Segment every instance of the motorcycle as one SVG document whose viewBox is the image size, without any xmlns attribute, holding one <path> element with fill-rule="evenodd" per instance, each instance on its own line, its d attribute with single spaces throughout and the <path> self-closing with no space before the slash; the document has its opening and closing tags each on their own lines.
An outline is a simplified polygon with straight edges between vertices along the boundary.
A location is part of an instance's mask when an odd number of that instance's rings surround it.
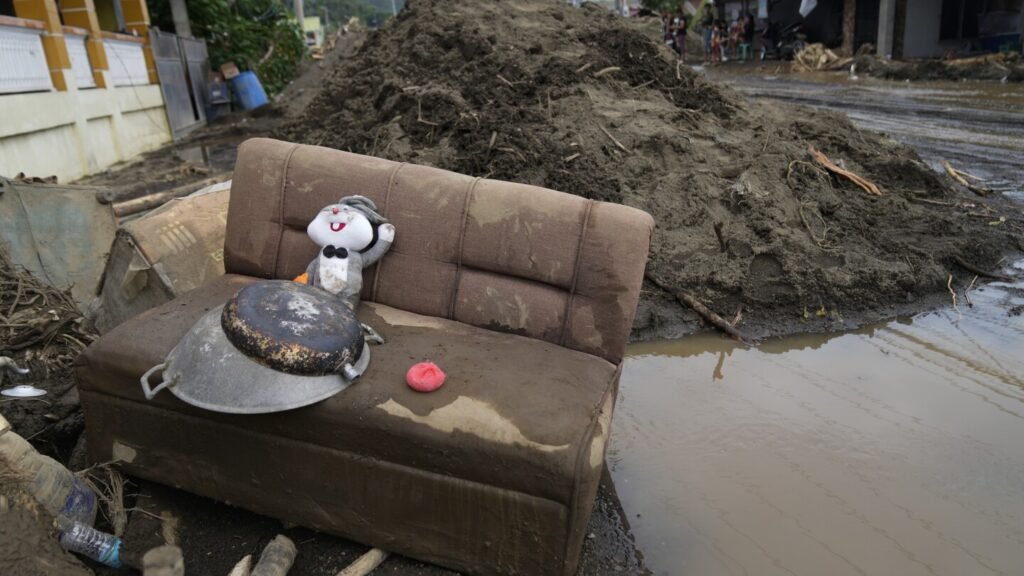
<svg viewBox="0 0 1024 576">
<path fill-rule="evenodd" d="M 762 61 L 770 57 L 782 60 L 792 60 L 796 53 L 807 47 L 807 36 L 804 31 L 803 23 L 798 21 L 783 28 L 776 22 L 770 22 L 763 34 L 763 39 L 760 57 Z"/>
</svg>

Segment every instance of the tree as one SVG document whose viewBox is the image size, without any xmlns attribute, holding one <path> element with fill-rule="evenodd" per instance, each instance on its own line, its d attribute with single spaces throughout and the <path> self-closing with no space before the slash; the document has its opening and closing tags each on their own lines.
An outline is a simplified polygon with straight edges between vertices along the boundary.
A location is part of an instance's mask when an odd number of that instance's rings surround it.
<svg viewBox="0 0 1024 576">
<path fill-rule="evenodd" d="M 352 17 L 357 17 L 366 25 L 372 27 L 380 26 L 391 14 L 390 6 L 386 11 L 372 4 L 366 0 L 306 0 L 306 9 L 309 14 L 321 14 L 325 7 L 331 21 L 342 25 Z"/>
<path fill-rule="evenodd" d="M 642 5 L 643 7 L 659 13 L 664 12 L 669 12 L 674 13 L 680 11 L 682 0 L 642 0 Z"/>
<path fill-rule="evenodd" d="M 284 4 L 279 0 L 196 0 L 189 0 L 188 7 L 193 35 L 206 40 L 211 66 L 215 68 L 226 62 L 234 62 L 242 69 L 256 72 L 267 92 L 272 95 L 280 91 L 297 74 L 298 66 L 306 52 L 303 36 Z M 147 0 L 153 24 L 165 30 L 174 29 L 168 0 Z"/>
</svg>

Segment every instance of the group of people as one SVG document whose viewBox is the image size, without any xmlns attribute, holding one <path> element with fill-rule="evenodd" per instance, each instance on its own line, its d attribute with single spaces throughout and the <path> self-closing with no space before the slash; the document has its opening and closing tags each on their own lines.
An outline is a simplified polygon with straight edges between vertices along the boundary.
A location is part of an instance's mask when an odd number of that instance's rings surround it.
<svg viewBox="0 0 1024 576">
<path fill-rule="evenodd" d="M 730 24 L 724 18 L 720 18 L 714 5 L 707 1 L 699 14 L 699 28 L 702 40 L 704 65 L 727 61 L 729 57 L 745 59 L 753 42 L 756 24 L 753 14 L 749 12 L 743 13 Z M 681 59 L 685 61 L 687 54 L 687 36 L 693 22 L 691 16 L 683 11 L 676 15 L 665 12 L 662 16 L 665 43 L 675 50 Z"/>
</svg>

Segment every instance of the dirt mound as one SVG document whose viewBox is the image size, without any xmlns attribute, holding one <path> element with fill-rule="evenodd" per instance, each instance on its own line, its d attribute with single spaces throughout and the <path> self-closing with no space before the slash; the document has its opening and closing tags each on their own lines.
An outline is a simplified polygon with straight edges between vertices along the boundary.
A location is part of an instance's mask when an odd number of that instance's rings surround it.
<svg viewBox="0 0 1024 576">
<path fill-rule="evenodd" d="M 1007 226 L 989 226 L 985 220 L 964 217 L 948 199 L 957 193 L 909 149 L 880 135 L 859 131 L 842 115 L 776 104 L 751 102 L 677 63 L 667 50 L 621 19 L 594 5 L 578 9 L 546 0 L 488 0 L 454 3 L 441 0 L 412 0 L 398 18 L 370 37 L 355 55 L 335 68 L 304 114 L 275 132 L 282 138 L 490 177 L 540 185 L 591 198 L 623 203 L 649 211 L 658 221 L 648 269 L 729 317 L 742 304 L 745 328 L 763 334 L 845 325 L 863 312 L 891 308 L 946 290 L 947 269 L 958 255 L 980 267 L 992 266 L 1003 252 L 1017 246 Z M 635 337 L 673 336 L 695 329 L 694 317 L 653 287 L 644 294 Z M 808 153 L 808 144 L 883 188 L 885 195 L 877 198 L 816 168 Z"/>
</svg>

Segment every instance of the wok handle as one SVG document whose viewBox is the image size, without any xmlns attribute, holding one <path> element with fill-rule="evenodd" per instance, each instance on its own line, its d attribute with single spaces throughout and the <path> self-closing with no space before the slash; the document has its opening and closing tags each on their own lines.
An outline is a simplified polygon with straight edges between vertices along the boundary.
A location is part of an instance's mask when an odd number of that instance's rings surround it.
<svg viewBox="0 0 1024 576">
<path fill-rule="evenodd" d="M 158 393 L 172 384 L 172 381 L 163 380 L 155 387 L 151 388 L 149 381 L 149 379 L 156 371 L 161 371 L 166 367 L 166 363 L 160 363 L 147 370 L 140 379 L 140 382 L 145 396 L 147 400 L 152 400 Z"/>
</svg>

